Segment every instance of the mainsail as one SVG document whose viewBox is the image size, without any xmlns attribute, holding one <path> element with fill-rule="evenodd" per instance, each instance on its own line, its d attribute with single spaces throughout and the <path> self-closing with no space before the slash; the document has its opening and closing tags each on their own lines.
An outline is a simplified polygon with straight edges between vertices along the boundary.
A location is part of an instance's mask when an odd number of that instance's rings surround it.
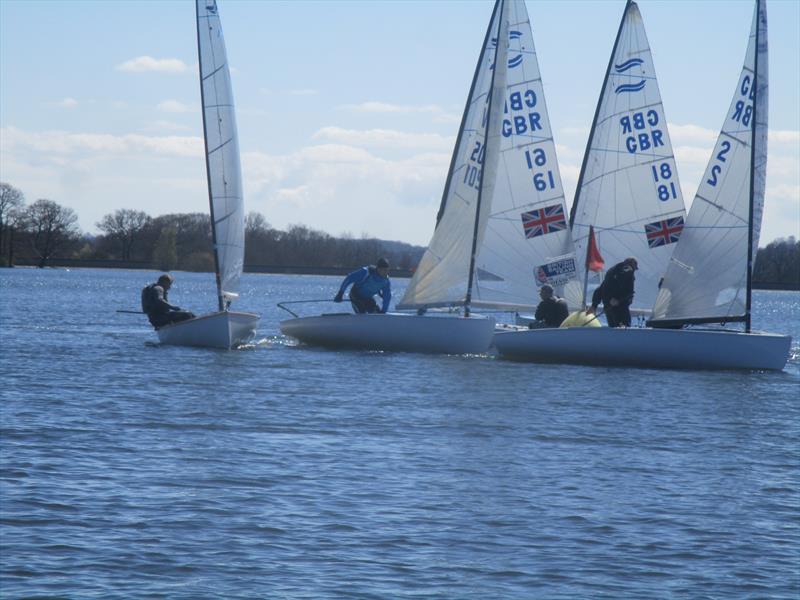
<svg viewBox="0 0 800 600">
<path fill-rule="evenodd" d="M 244 245 L 244 215 L 241 170 L 231 82 L 222 30 L 215 0 L 196 0 L 198 50 L 207 174 L 219 303 L 220 310 L 225 310 L 237 294 L 239 279 L 243 269 Z"/>
<path fill-rule="evenodd" d="M 666 270 L 669 259 L 684 226 L 685 210 L 671 143 L 650 49 L 641 16 L 636 3 L 629 0 L 625 8 L 606 74 L 589 137 L 570 218 L 582 280 L 590 226 L 594 227 L 598 245 L 608 268 L 630 256 L 635 257 L 639 265 L 632 308 L 650 311 L 657 294 L 659 281 Z M 571 304 L 581 302 L 581 293 L 570 285 L 566 294 Z"/>
<path fill-rule="evenodd" d="M 558 295 L 562 295 L 563 285 L 576 278 L 576 262 L 561 179 L 529 17 L 524 0 L 509 1 L 508 56 L 498 172 L 486 228 L 476 265 L 478 271 L 472 305 L 491 308 L 511 307 L 532 308 L 538 303 L 537 287 L 547 283 L 554 286 Z"/>
<path fill-rule="evenodd" d="M 767 14 L 765 0 L 757 0 L 744 65 L 738 80 L 732 101 L 708 165 L 690 210 L 681 239 L 677 245 L 653 310 L 652 325 L 745 321 L 749 332 L 752 264 L 758 245 L 764 198 L 766 176 L 768 109 L 768 69 Z"/>
<path fill-rule="evenodd" d="M 470 306 L 475 259 L 482 245 L 491 208 L 497 176 L 505 93 L 509 59 L 509 0 L 497 0 L 483 44 L 465 109 L 449 171 L 433 237 L 398 308 L 415 308 L 462 305 Z"/>
</svg>

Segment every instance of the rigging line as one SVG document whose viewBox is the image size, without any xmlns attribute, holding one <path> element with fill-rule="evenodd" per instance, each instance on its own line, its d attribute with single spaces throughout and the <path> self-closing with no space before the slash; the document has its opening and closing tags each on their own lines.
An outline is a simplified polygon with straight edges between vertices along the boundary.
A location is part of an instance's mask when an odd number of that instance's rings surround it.
<svg viewBox="0 0 800 600">
<path fill-rule="evenodd" d="M 740 221 L 745 225 L 743 226 L 748 226 L 748 222 L 744 217 L 740 216 L 733 212 L 729 209 L 724 206 L 713 201 L 699 194 L 695 195 L 695 200 L 700 200 L 718 209 L 721 213 L 726 214 L 732 217 L 736 220 Z M 727 227 L 721 227 L 722 229 Z"/>
<path fill-rule="evenodd" d="M 218 67 L 209 73 L 209 74 L 202 78 L 203 83 L 204 82 L 208 79 L 212 77 L 217 73 L 224 68 L 225 68 L 227 63 L 223 63 Z"/>
<path fill-rule="evenodd" d="M 659 98 L 659 102 L 651 103 L 639 106 L 632 106 L 629 104 L 627 108 L 618 112 L 611 113 L 599 121 L 598 120 L 597 126 L 601 125 L 614 118 L 632 111 L 642 111 L 646 109 L 661 106 L 663 110 L 663 99 Z M 628 100 L 632 100 L 629 97 Z M 666 119 L 664 118 L 664 119 L 666 123 Z"/>
<path fill-rule="evenodd" d="M 489 42 L 492 29 L 492 24 L 499 7 L 499 0 L 493 10 L 492 15 L 484 39 L 474 73 L 459 129 L 444 188 L 439 210 L 436 217 L 436 228 L 444 215 L 450 188 L 452 181 L 457 158 L 461 150 L 462 141 L 469 114 L 473 105 L 472 99 L 478 80 L 481 68 L 486 55 L 486 49 Z M 501 42 L 498 38 L 498 44 Z"/>
<path fill-rule="evenodd" d="M 586 146 L 570 214 L 569 224 L 572 225 L 580 203 L 580 192 L 583 186 L 583 181 L 586 169 L 589 161 L 589 157 L 598 123 L 597 122 L 604 99 L 609 77 L 614 60 L 624 28 L 628 14 L 629 8 L 636 5 L 630 0 L 628 0 L 625 7 L 609 60 L 597 104 Z"/>
<path fill-rule="evenodd" d="M 231 211 L 219 219 L 215 220 L 214 223 L 216 224 L 220 224 L 237 214 L 238 210 L 239 209 L 234 209 L 236 210 Z"/>
<path fill-rule="evenodd" d="M 225 146 L 227 145 L 235 139 L 231 137 L 213 149 L 208 151 L 207 154 L 209 156 L 214 153 L 221 149 Z"/>
<path fill-rule="evenodd" d="M 558 196 L 532 201 L 524 204 L 512 206 L 512 207 L 490 214 L 488 218 L 495 220 L 500 220 L 506 222 L 517 221 L 516 217 L 508 218 L 499 218 L 503 215 L 511 213 L 515 214 L 521 209 L 531 209 L 540 205 L 554 202 L 558 200 L 562 200 L 562 206 L 565 206 L 565 198 L 564 194 L 559 194 Z"/>
<path fill-rule="evenodd" d="M 203 126 L 205 157 L 210 217 L 214 221 L 214 204 L 211 186 L 211 170 L 208 152 L 208 127 L 206 115 L 206 111 L 202 109 L 201 114 Z M 205 104 L 205 93 L 202 74 L 203 70 L 203 50 L 200 14 L 200 6 L 196 2 L 196 13 L 197 19 L 196 26 L 199 70 L 198 70 L 201 99 L 201 106 Z M 218 305 L 220 311 L 224 310 L 224 303 L 220 273 L 220 258 L 216 247 L 217 239 L 215 228 L 211 226 L 213 252 L 215 268 L 215 280 L 217 289 Z M 212 29 L 211 22 L 207 18 L 206 29 L 209 33 L 210 51 L 213 59 L 213 41 L 210 33 Z"/>
<path fill-rule="evenodd" d="M 748 148 L 750 147 L 750 143 L 748 141 L 741 139 L 733 133 L 742 133 L 747 134 L 750 132 L 746 130 L 737 130 L 733 132 L 724 130 L 720 131 L 720 136 L 724 136 L 741 144 L 743 147 Z"/>
<path fill-rule="evenodd" d="M 651 160 L 631 166 L 627 166 L 604 172 L 597 176 L 584 182 L 581 187 L 585 187 L 596 181 L 617 173 L 629 170 L 637 166 L 646 166 L 661 161 L 672 159 L 674 160 L 674 155 L 660 155 L 652 160 Z M 611 154 L 621 154 L 623 151 L 618 151 L 602 150 L 602 152 L 607 152 Z"/>
<path fill-rule="evenodd" d="M 514 87 L 526 85 L 532 83 L 541 82 L 541 76 L 537 77 L 539 78 L 523 80 L 521 81 L 508 84 L 507 85 L 508 88 L 512 88 Z"/>
<path fill-rule="evenodd" d="M 523 143 L 504 150 L 501 152 L 507 152 L 513 150 L 517 150 L 528 147 L 536 145 L 554 141 L 554 139 L 551 135 L 551 137 L 545 138 L 540 139 Z M 518 136 L 514 134 L 516 138 L 517 137 L 524 137 L 522 136 Z"/>
<path fill-rule="evenodd" d="M 747 261 L 746 266 L 746 305 L 745 310 L 746 322 L 746 333 L 751 332 L 752 273 L 753 269 L 753 244 L 754 240 L 753 221 L 755 206 L 756 183 L 755 178 L 755 145 L 757 141 L 757 132 L 759 89 L 759 80 L 758 71 L 760 54 L 759 43 L 759 37 L 761 30 L 761 22 L 762 0 L 757 0 L 755 10 L 755 37 L 753 51 L 753 81 L 754 91 L 752 105 L 752 117 L 750 159 L 750 171 L 748 217 Z M 768 59 L 766 45 L 764 52 L 765 63 Z M 764 7 L 764 19 L 766 22 L 766 7 Z M 768 112 L 765 112 L 765 119 L 768 119 Z M 764 84 L 769 84 L 765 79 Z"/>
<path fill-rule="evenodd" d="M 492 122 L 492 111 L 496 93 L 495 84 L 498 71 L 503 71 L 503 101 L 505 97 L 505 90 L 507 83 L 507 31 L 508 22 L 504 23 L 506 0 L 498 0 L 496 7 L 498 7 L 497 42 L 493 57 L 495 66 L 491 74 L 486 112 L 486 122 L 483 133 L 483 141 L 484 147 L 488 146 L 490 131 L 499 124 Z M 464 306 L 465 317 L 469 317 L 469 305 L 471 300 L 477 250 L 477 244 L 482 200 L 487 163 L 485 155 L 483 166 L 481 170 L 475 212 L 467 287 Z M 506 48 L 501 57 L 502 60 L 498 61 L 498 57 L 501 47 Z M 494 173 L 495 181 L 491 182 L 493 192 L 496 185 L 496 173 Z M 492 135 L 496 136 L 500 134 L 495 131 Z M 501 149 L 498 140 L 497 150 Z M 491 21 L 487 35 L 491 29 Z M 496 169 L 500 166 L 496 164 L 494 168 Z"/>
</svg>

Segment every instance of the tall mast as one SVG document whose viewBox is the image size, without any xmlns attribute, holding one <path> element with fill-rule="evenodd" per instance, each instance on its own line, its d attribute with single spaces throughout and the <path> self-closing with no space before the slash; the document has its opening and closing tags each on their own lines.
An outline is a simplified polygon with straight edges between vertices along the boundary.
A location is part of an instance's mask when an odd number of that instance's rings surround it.
<svg viewBox="0 0 800 600">
<path fill-rule="evenodd" d="M 620 39 L 624 23 L 630 6 L 634 3 L 633 0 L 627 0 L 627 1 L 612 50 L 606 72 L 601 89 L 592 123 L 592 127 L 588 138 L 581 169 L 570 214 L 569 224 L 572 229 L 577 211 L 578 202 L 583 181 L 586 169 L 589 152 L 592 145 L 600 109 L 604 99 L 608 80 Z"/>
<path fill-rule="evenodd" d="M 753 116 L 751 125 L 750 168 L 750 176 L 748 233 L 746 287 L 745 330 L 749 334 L 751 330 L 751 309 L 752 287 L 753 255 L 753 222 L 755 187 L 755 146 L 756 142 L 757 106 L 760 92 L 759 87 L 758 67 L 759 61 L 759 41 L 761 25 L 761 0 L 756 0 L 756 25 L 753 74 L 755 90 L 753 97 Z"/>
<path fill-rule="evenodd" d="M 483 62 L 487 45 L 490 39 L 491 26 L 501 1 L 497 0 L 486 32 L 484 41 L 475 70 L 463 113 L 454 148 L 443 194 L 436 220 L 436 228 L 444 214 L 457 156 L 461 142 L 465 126 L 470 104 L 478 78 L 481 66 Z"/>
<path fill-rule="evenodd" d="M 196 1 L 198 55 L 199 71 L 199 77 L 201 97 L 201 108 L 203 125 L 205 157 L 206 166 L 210 213 L 213 250 L 215 269 L 215 276 L 218 293 L 218 304 L 220 312 L 225 310 L 225 304 L 223 296 L 220 275 L 219 259 L 217 245 L 213 198 L 211 186 L 211 179 L 208 142 L 206 112 L 206 106 L 203 82 L 203 59 L 201 50 L 200 3 Z M 207 14 L 205 19 L 206 27 L 208 31 L 208 18 Z"/>
<path fill-rule="evenodd" d="M 484 184 L 484 175 L 488 159 L 487 153 L 485 151 L 483 163 L 480 174 L 480 185 L 477 199 L 468 277 L 468 286 L 465 301 L 465 308 L 464 313 L 465 317 L 469 317 L 477 249 L 477 241 Z M 494 99 L 494 84 L 497 71 L 500 67 L 497 58 L 501 43 L 507 43 L 507 40 L 501 38 L 503 22 L 505 0 L 497 0 L 494 15 L 500 6 L 497 32 L 494 65 L 489 91 L 489 100 L 487 108 L 487 120 L 484 130 L 484 148 L 486 148 L 490 127 L 497 124 L 491 122 L 492 106 Z M 490 33 L 487 29 L 487 38 Z M 484 52 L 486 45 L 487 41 L 484 45 Z"/>
</svg>

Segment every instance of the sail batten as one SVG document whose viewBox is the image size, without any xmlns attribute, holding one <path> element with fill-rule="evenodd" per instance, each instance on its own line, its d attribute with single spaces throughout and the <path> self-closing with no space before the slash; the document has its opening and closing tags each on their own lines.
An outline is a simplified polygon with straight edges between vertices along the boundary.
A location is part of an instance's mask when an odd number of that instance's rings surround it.
<svg viewBox="0 0 800 600">
<path fill-rule="evenodd" d="M 232 88 L 223 35 L 215 0 L 196 0 L 198 54 L 206 164 L 219 309 L 226 309 L 231 298 L 235 297 L 243 267 L 244 251 L 244 214 L 241 169 Z"/>
</svg>

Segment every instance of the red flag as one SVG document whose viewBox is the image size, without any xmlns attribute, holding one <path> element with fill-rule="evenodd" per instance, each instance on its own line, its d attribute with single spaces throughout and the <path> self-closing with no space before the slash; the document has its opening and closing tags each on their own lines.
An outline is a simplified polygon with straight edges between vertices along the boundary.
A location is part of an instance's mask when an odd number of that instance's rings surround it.
<svg viewBox="0 0 800 600">
<path fill-rule="evenodd" d="M 604 261 L 599 252 L 596 241 L 593 226 L 590 226 L 589 241 L 588 241 L 586 261 L 586 269 L 596 272 L 603 270 L 604 266 Z"/>
</svg>

